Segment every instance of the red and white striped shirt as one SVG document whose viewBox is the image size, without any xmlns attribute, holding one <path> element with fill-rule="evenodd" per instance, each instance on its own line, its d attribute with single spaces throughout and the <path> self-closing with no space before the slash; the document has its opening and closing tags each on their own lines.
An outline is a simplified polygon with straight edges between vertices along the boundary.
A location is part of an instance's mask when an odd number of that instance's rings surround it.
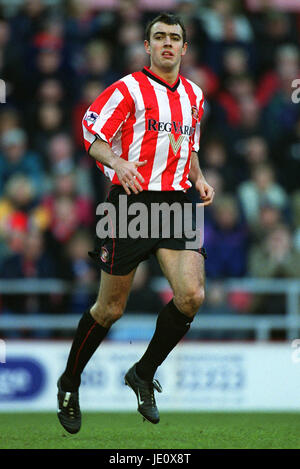
<svg viewBox="0 0 300 469">
<path fill-rule="evenodd" d="M 144 190 L 164 191 L 175 190 L 187 190 L 191 185 L 188 176 L 190 169 L 191 151 L 199 151 L 200 131 L 200 121 L 203 114 L 203 105 L 204 99 L 202 91 L 196 84 L 179 75 L 172 86 L 146 67 L 141 71 L 128 75 L 113 84 L 100 94 L 94 102 L 88 109 L 83 119 L 83 130 L 85 146 L 88 151 L 95 138 L 100 138 L 109 143 L 114 153 L 125 160 L 133 161 L 142 161 L 147 160 L 147 165 L 137 168 L 146 182 L 140 183 Z M 109 177 L 114 184 L 120 184 L 115 171 L 97 162 L 98 167 Z"/>
</svg>

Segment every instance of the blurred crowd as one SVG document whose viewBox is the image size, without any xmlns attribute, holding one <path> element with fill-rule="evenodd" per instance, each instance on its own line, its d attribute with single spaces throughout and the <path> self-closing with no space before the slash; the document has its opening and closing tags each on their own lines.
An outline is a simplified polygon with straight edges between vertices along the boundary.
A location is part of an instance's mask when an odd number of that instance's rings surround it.
<svg viewBox="0 0 300 469">
<path fill-rule="evenodd" d="M 83 149 L 81 121 L 87 108 L 103 89 L 118 79 L 149 64 L 143 45 L 145 24 L 159 12 L 150 10 L 159 3 L 135 0 L 109 1 L 56 1 L 28 0 L 20 2 L 2 2 L 0 13 L 0 76 L 6 84 L 6 102 L 0 104 L 0 279 L 40 278 L 56 278 L 72 282 L 76 289 L 67 295 L 1 295 L 0 308 L 1 313 L 22 312 L 81 313 L 91 302 L 94 294 L 87 287 L 98 282 L 100 274 L 90 260 L 88 252 L 93 247 L 96 219 L 95 208 L 105 197 L 109 184 Z M 174 0 L 166 2 L 169 10 L 178 13 L 186 25 L 189 47 L 180 72 L 202 88 L 206 99 L 199 158 L 207 180 L 216 190 L 215 202 L 205 212 L 205 245 L 208 255 L 206 274 L 210 286 L 203 312 L 281 314 L 285 312 L 284 303 L 269 296 L 227 295 L 222 286 L 222 279 L 237 277 L 300 278 L 300 105 L 292 99 L 293 81 L 300 78 L 300 15 L 266 7 L 254 12 L 247 9 L 246 2 L 231 0 Z M 127 310 L 156 312 L 169 299 L 169 292 L 152 290 L 153 278 L 162 274 L 155 260 L 150 260 L 138 269 Z M 189 195 L 196 201 L 196 195 L 192 188 Z"/>
</svg>

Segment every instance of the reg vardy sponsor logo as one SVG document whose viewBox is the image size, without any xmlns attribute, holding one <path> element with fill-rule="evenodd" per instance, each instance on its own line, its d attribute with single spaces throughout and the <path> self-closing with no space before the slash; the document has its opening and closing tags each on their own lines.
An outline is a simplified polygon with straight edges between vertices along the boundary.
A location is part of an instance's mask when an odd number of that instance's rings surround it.
<svg viewBox="0 0 300 469">
<path fill-rule="evenodd" d="M 147 121 L 147 127 L 148 131 L 152 131 L 159 132 L 164 131 L 169 133 L 174 132 L 175 134 L 184 135 L 189 137 L 192 136 L 195 131 L 195 128 L 187 125 L 184 125 L 180 122 L 173 121 L 171 122 L 158 121 L 154 119 L 150 118 Z"/>
</svg>

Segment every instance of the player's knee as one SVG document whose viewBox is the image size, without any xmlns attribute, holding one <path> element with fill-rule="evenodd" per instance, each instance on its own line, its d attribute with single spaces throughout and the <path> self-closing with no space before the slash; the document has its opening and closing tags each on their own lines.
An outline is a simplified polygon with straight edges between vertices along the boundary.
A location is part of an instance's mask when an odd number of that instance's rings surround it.
<svg viewBox="0 0 300 469">
<path fill-rule="evenodd" d="M 124 308 L 119 304 L 113 303 L 112 303 L 108 305 L 97 305 L 97 304 L 91 309 L 91 313 L 96 321 L 104 327 L 109 327 L 119 319 L 120 319 L 123 313 Z"/>
<path fill-rule="evenodd" d="M 113 309 L 109 312 L 108 319 L 110 322 L 112 324 L 119 320 L 122 316 L 123 314 L 123 310 L 119 309 Z"/>
<path fill-rule="evenodd" d="M 176 304 L 181 311 L 188 316 L 194 317 L 197 312 L 203 303 L 205 298 L 205 293 L 203 287 L 196 287 L 192 288 L 190 287 L 184 292 L 178 294 L 175 298 Z"/>
<path fill-rule="evenodd" d="M 194 295 L 192 299 L 192 302 L 195 308 L 195 315 L 196 313 L 203 303 L 205 298 L 205 292 L 203 287 L 199 288 L 198 288 Z"/>
</svg>

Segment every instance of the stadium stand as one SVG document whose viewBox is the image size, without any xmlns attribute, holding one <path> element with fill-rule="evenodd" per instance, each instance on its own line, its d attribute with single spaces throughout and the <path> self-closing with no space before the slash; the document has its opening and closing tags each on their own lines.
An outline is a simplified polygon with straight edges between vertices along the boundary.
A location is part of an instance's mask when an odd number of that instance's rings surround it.
<svg viewBox="0 0 300 469">
<path fill-rule="evenodd" d="M 145 23 L 156 14 L 162 2 L 129 0 L 57 1 L 1 1 L 0 14 L 0 77 L 6 83 L 6 102 L 0 104 L 0 315 L 3 320 L 38 315 L 43 318 L 80 314 L 93 299 L 100 274 L 87 256 L 95 231 L 97 204 L 103 201 L 109 185 L 84 150 L 81 132 L 81 119 L 88 106 L 104 88 L 126 74 L 147 64 L 147 57 L 143 52 L 143 31 Z M 299 277 L 300 234 L 299 197 L 300 150 L 300 106 L 292 100 L 293 82 L 300 77 L 300 12 L 295 1 L 294 11 L 286 11 L 279 7 L 260 10 L 255 1 L 215 0 L 211 1 L 169 0 L 163 7 L 179 14 L 186 24 L 190 49 L 183 62 L 182 73 L 203 88 L 206 99 L 199 158 L 208 180 L 216 189 L 215 203 L 205 211 L 205 243 L 208 254 L 207 266 L 208 294 L 202 313 L 218 318 L 221 314 L 238 320 L 243 330 L 243 318 L 262 314 L 295 317 L 299 314 L 299 291 L 294 284 Z M 127 305 L 128 314 L 156 314 L 161 305 L 169 301 L 170 289 L 162 280 L 158 264 L 152 259 L 141 268 L 134 286 L 136 295 Z M 45 292 L 29 290 L 16 293 L 14 281 L 22 279 L 55 279 L 69 285 L 65 289 L 48 287 Z M 194 333 L 193 338 L 259 338 L 259 334 L 249 333 L 245 330 L 238 332 Z M 20 337 L 45 336 L 45 331 L 27 326 L 14 331 L 10 324 L 6 333 Z M 259 292 L 260 281 L 253 285 L 254 279 L 284 279 L 281 290 L 272 282 Z M 267 338 L 289 336 L 288 325 L 282 320 L 274 336 L 267 334 Z M 51 337 L 66 337 L 69 331 L 52 325 L 48 332 Z M 228 279 L 237 282 L 235 287 L 228 287 Z M 251 322 L 251 329 L 256 331 L 257 323 Z M 189 195 L 197 201 L 192 188 Z M 279 302 L 275 291 L 281 293 Z"/>
</svg>

